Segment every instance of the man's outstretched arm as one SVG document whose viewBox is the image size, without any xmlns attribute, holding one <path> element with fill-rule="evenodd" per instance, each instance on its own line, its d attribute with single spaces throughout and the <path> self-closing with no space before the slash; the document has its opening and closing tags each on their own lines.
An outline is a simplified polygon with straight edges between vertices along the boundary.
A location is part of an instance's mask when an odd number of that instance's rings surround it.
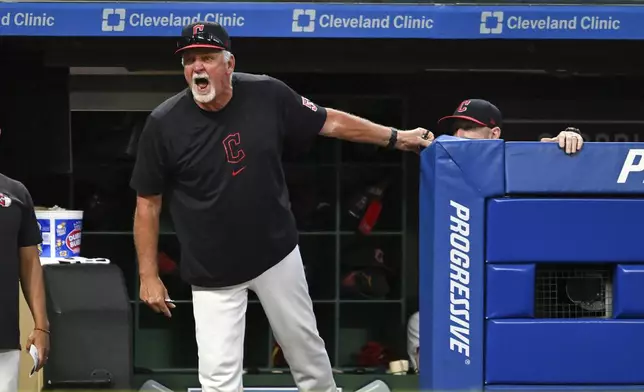
<svg viewBox="0 0 644 392">
<path fill-rule="evenodd" d="M 377 124 L 357 116 L 333 109 L 327 108 L 327 117 L 320 134 L 321 135 L 358 143 L 365 143 L 377 145 L 383 147 L 389 146 L 400 150 L 418 152 L 422 149 L 430 145 L 434 138 L 433 134 L 427 130 L 422 128 L 418 128 L 411 130 L 397 130 L 393 128 Z"/>
</svg>

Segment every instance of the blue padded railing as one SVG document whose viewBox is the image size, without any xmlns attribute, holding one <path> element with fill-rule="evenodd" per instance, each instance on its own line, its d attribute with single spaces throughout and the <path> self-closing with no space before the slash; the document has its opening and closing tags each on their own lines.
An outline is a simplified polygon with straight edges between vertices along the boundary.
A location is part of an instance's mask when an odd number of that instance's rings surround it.
<svg viewBox="0 0 644 392">
<path fill-rule="evenodd" d="M 644 247 L 644 143 L 586 143 L 578 154 L 568 156 L 554 143 L 524 142 L 505 142 L 501 140 L 466 140 L 443 135 L 421 154 L 420 207 L 420 379 L 421 389 L 434 391 L 523 390 L 644 390 Z M 535 278 L 540 268 L 556 268 L 565 265 L 606 268 L 612 278 L 604 293 L 607 311 L 599 316 L 580 318 L 536 315 Z M 569 294 L 573 307 L 589 307 Z"/>
</svg>

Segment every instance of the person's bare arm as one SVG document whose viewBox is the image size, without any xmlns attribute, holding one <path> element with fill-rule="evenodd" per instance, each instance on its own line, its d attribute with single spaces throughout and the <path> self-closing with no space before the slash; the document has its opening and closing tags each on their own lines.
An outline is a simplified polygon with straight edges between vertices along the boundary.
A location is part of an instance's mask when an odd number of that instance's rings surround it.
<svg viewBox="0 0 644 392">
<path fill-rule="evenodd" d="M 19 253 L 20 259 L 20 277 L 21 285 L 24 296 L 33 316 L 35 328 L 49 331 L 49 323 L 46 308 L 46 299 L 43 275 L 39 254 L 37 246 L 20 247 Z"/>
<path fill-rule="evenodd" d="M 31 344 L 37 348 L 39 357 L 38 366 L 35 370 L 38 371 L 47 363 L 50 346 L 49 335 L 49 330 L 50 326 L 46 308 L 46 297 L 42 266 L 40 260 L 38 248 L 35 244 L 29 246 L 19 247 L 20 269 L 19 275 L 23 294 L 32 314 L 34 322 L 34 328 L 28 337 L 25 349 L 29 351 Z"/>
<path fill-rule="evenodd" d="M 154 277 L 158 277 L 157 254 L 159 230 L 159 222 L 162 203 L 162 198 L 160 194 L 153 196 L 137 196 L 137 200 L 134 221 L 134 240 L 137 253 L 139 268 L 139 274 L 141 278 Z"/>
<path fill-rule="evenodd" d="M 140 282 L 140 298 L 156 312 L 165 314 L 167 317 L 171 317 L 171 313 L 169 309 L 175 308 L 175 305 L 166 301 L 169 300 L 168 292 L 160 278 L 158 272 L 157 256 L 159 229 L 159 224 L 162 202 L 162 195 L 157 195 L 153 196 L 137 196 L 137 203 L 134 221 L 134 240 L 138 258 Z"/>
<path fill-rule="evenodd" d="M 411 130 L 398 130 L 391 127 L 382 125 L 339 110 L 320 106 L 297 93 L 280 80 L 270 78 L 271 85 L 275 92 L 275 101 L 279 104 L 279 108 L 286 131 L 287 150 L 295 150 L 299 151 L 307 149 L 314 136 L 324 136 L 352 142 L 376 145 L 382 147 L 387 147 L 419 153 L 421 149 L 430 145 L 434 138 L 433 134 L 426 129 L 418 128 Z"/>
<path fill-rule="evenodd" d="M 390 140 L 392 132 L 392 128 L 376 124 L 368 120 L 335 109 L 327 108 L 327 118 L 319 135 L 336 138 L 353 142 L 373 144 L 383 147 L 387 146 Z M 434 137 L 432 133 L 422 128 L 415 128 L 417 129 L 406 131 L 398 130 L 397 135 L 396 148 L 401 150 L 418 152 L 422 147 L 426 147 L 430 145 Z"/>
</svg>

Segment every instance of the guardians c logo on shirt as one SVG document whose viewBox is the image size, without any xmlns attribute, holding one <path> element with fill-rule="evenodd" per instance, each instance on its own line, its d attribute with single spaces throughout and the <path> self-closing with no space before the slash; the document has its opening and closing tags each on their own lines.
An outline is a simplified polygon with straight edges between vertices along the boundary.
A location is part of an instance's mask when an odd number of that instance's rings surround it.
<svg viewBox="0 0 644 392">
<path fill-rule="evenodd" d="M 315 112 L 317 112 L 318 109 L 316 105 L 308 99 L 304 97 L 300 97 L 302 98 L 302 104 L 310 109 Z"/>
<path fill-rule="evenodd" d="M 8 196 L 2 193 L 0 193 L 0 207 L 5 207 L 5 208 L 10 206 L 12 202 L 12 199 Z"/>
</svg>

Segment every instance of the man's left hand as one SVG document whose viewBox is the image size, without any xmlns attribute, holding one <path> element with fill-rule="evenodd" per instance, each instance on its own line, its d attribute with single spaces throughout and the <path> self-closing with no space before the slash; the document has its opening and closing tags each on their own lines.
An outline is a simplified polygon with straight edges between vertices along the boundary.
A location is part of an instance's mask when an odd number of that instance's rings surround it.
<svg viewBox="0 0 644 392">
<path fill-rule="evenodd" d="M 434 141 L 434 134 L 428 130 L 421 128 L 417 128 L 409 131 L 399 130 L 397 138 L 396 148 L 403 151 L 411 151 L 419 154 L 421 150 L 429 146 Z"/>
<path fill-rule="evenodd" d="M 542 138 L 541 141 L 544 142 L 557 142 L 559 145 L 559 147 L 565 150 L 566 154 L 574 154 L 582 148 L 584 142 L 582 137 L 577 129 L 569 127 L 565 130 L 559 133 L 558 137 L 552 138 Z"/>
<path fill-rule="evenodd" d="M 39 371 L 47 362 L 49 353 L 50 345 L 49 334 L 43 331 L 34 329 L 28 337 L 26 347 L 26 351 L 29 352 L 29 349 L 32 344 L 37 348 L 39 357 L 39 363 L 38 368 L 34 371 Z"/>
</svg>

